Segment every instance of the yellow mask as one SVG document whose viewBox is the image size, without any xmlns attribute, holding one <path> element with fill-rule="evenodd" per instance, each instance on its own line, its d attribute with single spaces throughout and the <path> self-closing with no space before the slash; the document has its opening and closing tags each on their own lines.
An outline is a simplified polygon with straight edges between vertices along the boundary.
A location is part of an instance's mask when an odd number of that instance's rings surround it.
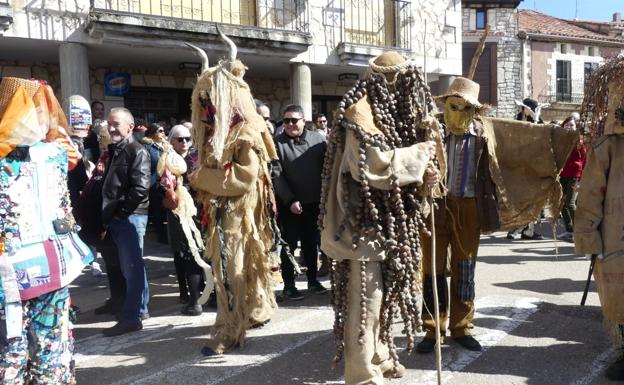
<svg viewBox="0 0 624 385">
<path fill-rule="evenodd" d="M 444 120 L 446 125 L 453 134 L 462 135 L 468 132 L 469 127 L 476 113 L 475 107 L 467 103 L 463 98 L 456 96 L 448 96 L 445 102 Z"/>
</svg>

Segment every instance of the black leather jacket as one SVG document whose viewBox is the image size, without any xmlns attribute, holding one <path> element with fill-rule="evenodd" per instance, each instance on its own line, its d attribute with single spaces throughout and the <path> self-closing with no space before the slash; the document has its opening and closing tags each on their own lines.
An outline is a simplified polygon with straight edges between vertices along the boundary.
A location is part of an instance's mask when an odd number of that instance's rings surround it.
<svg viewBox="0 0 624 385">
<path fill-rule="evenodd" d="M 147 214 L 149 203 L 150 171 L 150 157 L 146 149 L 131 136 L 116 144 L 109 145 L 109 160 L 106 168 L 102 190 L 102 222 L 106 227 L 113 217 L 126 218 L 132 214 Z"/>
</svg>

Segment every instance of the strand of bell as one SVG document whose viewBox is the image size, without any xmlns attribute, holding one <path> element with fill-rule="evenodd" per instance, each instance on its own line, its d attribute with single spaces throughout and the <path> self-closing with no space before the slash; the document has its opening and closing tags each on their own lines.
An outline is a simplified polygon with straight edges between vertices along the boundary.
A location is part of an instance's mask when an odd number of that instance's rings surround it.
<svg viewBox="0 0 624 385">
<path fill-rule="evenodd" d="M 428 231 L 421 215 L 421 196 L 417 185 L 399 186 L 396 180 L 392 180 L 392 190 L 386 191 L 371 188 L 366 176 L 367 147 L 376 147 L 384 151 L 407 146 L 424 141 L 426 131 L 419 126 L 428 110 L 433 110 L 433 99 L 420 73 L 411 64 L 403 65 L 392 83 L 388 83 L 383 75 L 371 73 L 348 91 L 340 102 L 332 133 L 328 141 L 328 148 L 323 169 L 319 227 L 323 229 L 323 220 L 335 154 L 343 150 L 347 132 L 352 132 L 359 141 L 359 184 L 348 175 L 341 177 L 343 195 L 341 199 L 347 218 L 355 218 L 355 224 L 346 221 L 340 224 L 335 239 L 340 239 L 347 227 L 353 235 L 351 242 L 354 249 L 365 239 L 376 239 L 386 251 L 386 258 L 382 265 L 384 291 L 380 316 L 380 339 L 388 345 L 396 368 L 398 360 L 391 330 L 394 317 L 400 314 L 408 341 L 408 351 L 412 351 L 415 345 L 415 333 L 421 325 L 418 306 L 419 292 L 417 278 L 420 259 L 419 233 Z M 373 111 L 375 124 L 384 135 L 370 135 L 360 127 L 344 119 L 345 110 L 362 99 L 366 94 Z M 334 294 L 333 303 L 336 314 L 334 330 L 339 352 L 335 359 L 340 359 L 344 342 L 345 310 L 348 304 L 346 292 L 338 291 Z M 365 311 L 366 266 L 363 262 L 360 267 L 360 319 L 359 342 L 364 344 L 365 320 Z M 332 287 L 340 287 L 349 280 L 348 272 L 343 268 L 337 268 L 332 275 Z M 355 192 L 359 197 L 356 207 L 352 207 L 350 198 Z"/>
</svg>

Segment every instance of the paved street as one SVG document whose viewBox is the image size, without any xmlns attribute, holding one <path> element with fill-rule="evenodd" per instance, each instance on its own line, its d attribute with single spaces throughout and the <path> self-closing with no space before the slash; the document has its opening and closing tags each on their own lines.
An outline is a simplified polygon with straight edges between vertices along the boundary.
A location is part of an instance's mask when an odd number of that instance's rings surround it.
<svg viewBox="0 0 624 385">
<path fill-rule="evenodd" d="M 101 335 L 101 328 L 113 326 L 113 318 L 93 315 L 93 309 L 103 303 L 107 293 L 105 277 L 92 278 L 88 271 L 73 284 L 74 303 L 82 309 L 75 329 L 78 383 L 91 385 L 158 384 L 210 385 L 217 384 L 343 384 L 342 366 L 333 371 L 330 366 L 334 351 L 332 330 L 333 314 L 328 304 L 328 295 L 306 296 L 304 301 L 282 303 L 273 320 L 263 328 L 250 331 L 245 348 L 220 357 L 202 357 L 199 351 L 216 314 L 211 309 L 199 317 L 180 316 L 172 261 L 166 246 L 156 246 L 148 238 L 146 252 L 152 297 L 150 305 L 151 318 L 144 322 L 144 331 L 107 339 Z M 507 240 L 503 232 L 483 237 L 477 267 L 477 297 L 476 334 L 485 347 L 483 352 L 467 352 L 449 340 L 442 348 L 445 384 L 465 384 L 594 385 L 611 383 L 604 378 L 604 368 L 614 356 L 602 327 L 598 298 L 593 284 L 585 307 L 579 306 L 589 263 L 584 257 L 574 255 L 572 244 L 566 242 Z M 435 384 L 434 355 L 405 354 L 405 339 L 398 336 L 402 362 L 408 369 L 407 376 L 390 384 Z M 541 224 L 542 234 L 549 234 L 550 230 L 546 224 Z"/>
</svg>

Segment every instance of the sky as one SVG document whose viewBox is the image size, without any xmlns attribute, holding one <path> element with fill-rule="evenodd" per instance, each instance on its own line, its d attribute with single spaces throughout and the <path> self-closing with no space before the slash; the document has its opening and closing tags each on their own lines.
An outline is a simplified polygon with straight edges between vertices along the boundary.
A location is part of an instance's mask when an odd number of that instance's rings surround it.
<svg viewBox="0 0 624 385">
<path fill-rule="evenodd" d="M 565 19 L 574 19 L 575 17 L 581 20 L 604 21 L 611 21 L 613 13 L 620 12 L 624 19 L 624 0 L 523 0 L 519 7 L 525 9 L 532 9 L 545 14 Z"/>
</svg>

